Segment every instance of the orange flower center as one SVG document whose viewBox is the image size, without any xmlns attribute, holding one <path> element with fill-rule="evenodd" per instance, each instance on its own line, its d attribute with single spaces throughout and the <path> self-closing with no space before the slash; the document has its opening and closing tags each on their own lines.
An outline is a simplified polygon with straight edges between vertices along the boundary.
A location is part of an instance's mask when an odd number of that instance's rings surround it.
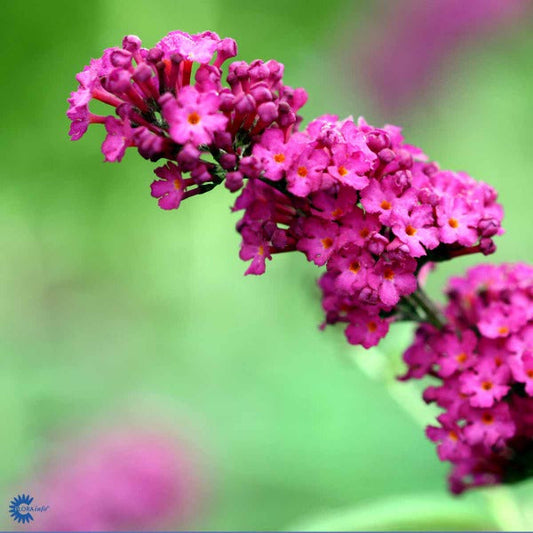
<svg viewBox="0 0 533 533">
<path fill-rule="evenodd" d="M 307 168 L 303 166 L 299 166 L 301 167 L 298 167 L 297 172 L 298 176 L 299 176 L 303 178 L 307 176 L 308 172 Z"/>
<path fill-rule="evenodd" d="M 182 189 L 182 183 L 180 179 L 175 179 L 174 182 L 174 188 L 179 191 L 180 190 Z"/>
<path fill-rule="evenodd" d="M 386 200 L 383 200 L 380 205 L 383 210 L 390 210 L 392 206 L 390 202 Z"/>
<path fill-rule="evenodd" d="M 367 327 L 368 331 L 372 333 L 376 331 L 378 326 L 377 326 L 376 322 L 372 321 L 371 321 L 367 323 Z"/>
<path fill-rule="evenodd" d="M 277 153 L 279 154 L 275 154 L 273 160 L 278 163 L 283 163 L 285 160 L 285 155 L 282 153 Z"/>
<path fill-rule="evenodd" d="M 361 267 L 359 261 L 355 261 L 351 263 L 349 267 L 349 270 L 355 274 L 356 274 L 360 271 Z"/>
<path fill-rule="evenodd" d="M 449 226 L 454 229 L 455 229 L 459 226 L 459 222 L 454 218 L 450 218 L 448 221 Z"/>
<path fill-rule="evenodd" d="M 390 268 L 386 268 L 384 272 L 384 277 L 385 279 L 390 281 L 394 279 L 395 275 L 393 270 Z"/>
<path fill-rule="evenodd" d="M 450 439 L 451 440 L 455 442 L 457 441 L 459 437 L 455 431 L 451 430 L 448 434 L 448 435 Z"/>
<path fill-rule="evenodd" d="M 463 352 L 459 354 L 458 354 L 455 359 L 460 364 L 461 364 L 465 363 L 468 358 L 467 354 Z"/>
<path fill-rule="evenodd" d="M 481 419 L 484 424 L 489 425 L 493 423 L 494 422 L 494 418 L 492 414 L 488 412 L 486 412 L 482 415 Z"/>
<path fill-rule="evenodd" d="M 331 237 L 327 237 L 320 240 L 324 249 L 329 249 L 333 244 L 333 239 L 329 238 Z"/>
<path fill-rule="evenodd" d="M 417 229 L 410 225 L 409 224 L 406 228 L 406 234 L 409 236 L 413 236 L 417 233 Z"/>
<path fill-rule="evenodd" d="M 533 379 L 533 369 L 528 369 L 530 370 L 527 370 L 526 374 L 528 378 Z"/>
<path fill-rule="evenodd" d="M 336 219 L 343 215 L 343 210 L 339 208 L 337 208 L 331 212 L 332 216 L 332 217 Z"/>
<path fill-rule="evenodd" d="M 193 112 L 189 114 L 187 119 L 190 125 L 197 125 L 200 121 L 201 117 L 200 116 L 197 112 Z"/>
<path fill-rule="evenodd" d="M 493 387 L 493 383 L 490 381 L 485 381 L 481 384 L 481 388 L 486 391 L 488 391 L 492 389 Z"/>
<path fill-rule="evenodd" d="M 344 166 L 340 166 L 338 169 L 339 174 L 342 176 L 344 176 L 348 174 L 349 172 Z"/>
<path fill-rule="evenodd" d="M 507 335 L 509 332 L 509 328 L 505 326 L 503 326 L 498 329 L 498 333 L 503 336 L 503 335 Z"/>
<path fill-rule="evenodd" d="M 367 228 L 362 228 L 364 229 L 360 230 L 359 235 L 364 239 L 368 237 L 370 233 L 370 230 Z"/>
</svg>

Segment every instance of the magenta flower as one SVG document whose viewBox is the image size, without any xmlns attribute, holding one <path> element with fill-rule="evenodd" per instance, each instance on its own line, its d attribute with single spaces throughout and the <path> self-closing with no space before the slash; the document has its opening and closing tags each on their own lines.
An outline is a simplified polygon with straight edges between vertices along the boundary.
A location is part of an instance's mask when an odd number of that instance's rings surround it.
<svg viewBox="0 0 533 533">
<path fill-rule="evenodd" d="M 260 144 L 255 144 L 253 148 L 253 154 L 261 163 L 266 178 L 275 181 L 279 181 L 292 163 L 292 157 L 288 152 L 288 148 L 284 141 L 284 135 L 282 131 L 278 129 L 268 129 L 263 135 Z"/>
<path fill-rule="evenodd" d="M 485 337 L 494 339 L 497 338 L 504 338 L 508 337 L 510 333 L 514 333 L 519 330 L 522 324 L 525 310 L 523 305 L 509 305 L 499 302 L 493 302 L 486 307 L 480 315 L 478 325 L 481 332 Z"/>
<path fill-rule="evenodd" d="M 525 390 L 528 396 L 533 397 L 533 352 L 526 350 L 521 350 L 517 353 L 522 354 L 509 359 L 509 366 L 513 374 L 514 379 L 519 382 L 525 384 Z M 533 347 L 533 344 L 528 345 Z"/>
<path fill-rule="evenodd" d="M 426 255 L 427 251 L 436 248 L 440 242 L 438 238 L 438 231 L 435 226 L 432 206 L 426 205 L 414 206 L 409 215 L 403 216 L 399 213 L 395 215 L 395 221 L 392 225 L 392 229 L 400 242 L 406 245 L 409 252 L 412 257 L 420 257 Z"/>
<path fill-rule="evenodd" d="M 452 243 L 457 242 L 464 246 L 471 246 L 477 242 L 478 238 L 477 228 L 481 217 L 479 213 L 472 211 L 471 207 L 463 198 L 450 196 L 442 200 L 437 207 L 437 221 L 440 228 L 439 235 L 440 240 L 445 243 Z"/>
<path fill-rule="evenodd" d="M 90 123 L 103 123 L 105 117 L 100 117 L 89 112 L 89 103 L 93 98 L 114 105 L 118 105 L 122 103 L 119 99 L 108 93 L 103 88 L 100 80 L 106 77 L 111 71 L 113 67 L 110 61 L 112 49 L 105 51 L 102 57 L 98 59 L 92 59 L 89 65 L 75 77 L 79 83 L 79 87 L 77 91 L 72 92 L 68 100 L 69 106 L 67 113 L 68 118 L 71 120 L 71 128 L 69 134 L 72 140 L 78 140 L 84 135 Z"/>
<path fill-rule="evenodd" d="M 378 291 L 379 296 L 384 305 L 389 306 L 393 306 L 397 304 L 402 296 L 410 294 L 415 291 L 417 284 L 416 278 L 414 274 L 416 267 L 416 261 L 412 258 L 403 254 L 398 253 L 393 255 L 383 255 L 376 265 L 375 273 L 369 284 Z"/>
<path fill-rule="evenodd" d="M 452 424 L 446 424 L 446 430 L 442 427 L 428 426 L 426 430 L 427 437 L 432 441 L 438 443 L 437 451 L 440 461 L 450 460 L 457 461 L 468 459 L 470 456 L 470 450 L 469 446 L 461 441 L 458 435 L 460 434 L 461 430 L 460 426 Z"/>
<path fill-rule="evenodd" d="M 309 261 L 311 261 L 320 266 L 324 265 L 330 257 L 335 248 L 335 243 L 338 230 L 338 226 L 332 222 L 325 221 L 319 218 L 311 217 L 304 222 L 303 231 L 304 236 L 297 242 L 297 249 L 305 253 Z"/>
<path fill-rule="evenodd" d="M 346 334 L 348 341 L 352 344 L 361 345 L 367 349 L 378 344 L 381 339 L 386 335 L 389 329 L 389 325 L 390 321 L 379 317 L 379 315 L 370 315 L 362 311 L 355 310 L 350 313 L 349 320 L 349 324 L 346 329 Z"/>
<path fill-rule="evenodd" d="M 262 238 L 260 232 L 254 232 L 251 227 L 246 227 L 241 230 L 241 234 L 243 239 L 239 255 L 242 260 L 246 261 L 251 259 L 252 261 L 245 274 L 252 274 L 259 275 L 265 273 L 265 261 L 271 258 L 268 241 L 266 239 Z"/>
<path fill-rule="evenodd" d="M 459 380 L 461 384 L 461 392 L 470 396 L 470 404 L 474 407 L 479 407 L 484 408 L 491 407 L 495 402 L 500 400 L 506 395 L 509 390 L 509 369 L 506 365 L 495 369 L 487 365 L 479 364 L 476 370 L 463 373 Z"/>
<path fill-rule="evenodd" d="M 340 234 L 341 244 L 344 245 L 354 244 L 360 247 L 368 248 L 370 239 L 379 233 L 382 227 L 377 216 L 369 213 L 365 213 L 361 208 L 354 207 L 347 216 L 342 217 L 341 221 Z"/>
<path fill-rule="evenodd" d="M 296 196 L 301 197 L 307 196 L 312 192 L 319 190 L 322 185 L 323 173 L 327 165 L 328 157 L 324 151 L 311 148 L 306 148 L 298 143 L 294 143 L 291 147 L 290 156 L 292 160 L 291 166 L 287 172 L 287 190 Z"/>
<path fill-rule="evenodd" d="M 439 367 L 438 372 L 439 376 L 446 378 L 451 376 L 458 371 L 463 371 L 471 367 L 475 361 L 474 351 L 477 345 L 477 338 L 473 331 L 467 330 L 462 334 L 460 338 L 453 334 L 443 334 L 434 342 L 434 348 L 439 355 L 438 364 Z"/>
<path fill-rule="evenodd" d="M 416 198 L 412 189 L 408 190 L 406 194 L 400 195 L 395 191 L 390 183 L 373 180 L 368 187 L 363 190 L 361 194 L 361 203 L 365 210 L 369 212 L 378 214 L 381 224 L 390 225 L 395 218 L 403 217 L 407 218 L 407 214 L 416 204 Z"/>
<path fill-rule="evenodd" d="M 512 419 L 510 410 L 508 405 L 504 403 L 499 403 L 490 409 L 473 409 L 468 411 L 468 419 L 469 423 L 464 429 L 464 434 L 465 442 L 471 446 L 480 445 L 484 445 L 488 447 L 494 446 L 515 435 L 516 427 Z"/>
<path fill-rule="evenodd" d="M 178 53 L 185 60 L 202 64 L 209 64 L 214 55 L 221 45 L 221 40 L 216 33 L 207 31 L 196 35 L 191 35 L 181 31 L 172 31 L 157 43 L 156 48 L 162 50 L 166 57 L 171 58 L 172 55 Z M 236 53 L 236 46 L 235 51 L 234 56 Z"/>
<path fill-rule="evenodd" d="M 158 203 L 161 208 L 167 210 L 178 208 L 185 193 L 186 182 L 182 177 L 178 166 L 172 163 L 168 162 L 165 166 L 155 169 L 155 174 L 162 179 L 154 181 L 151 185 L 152 196 L 159 199 Z"/>
<path fill-rule="evenodd" d="M 328 264 L 328 271 L 337 273 L 335 284 L 336 289 L 341 293 L 345 293 L 350 295 L 363 288 L 369 286 L 369 278 L 373 272 L 376 261 L 369 252 L 356 246 L 351 246 L 342 248 L 342 252 L 335 256 Z"/>
<path fill-rule="evenodd" d="M 348 187 L 344 187 L 339 189 L 335 195 L 330 194 L 326 191 L 319 191 L 310 195 L 310 200 L 311 204 L 310 208 L 312 215 L 328 220 L 338 221 L 346 215 L 352 213 L 352 211 L 362 211 L 354 208 L 357 203 L 358 198 L 357 193 L 354 189 Z"/>
<path fill-rule="evenodd" d="M 227 117 L 219 113 L 219 97 L 214 93 L 201 93 L 191 85 L 182 88 L 176 99 L 166 98 L 162 104 L 163 117 L 170 125 L 169 132 L 172 139 L 179 144 L 190 142 L 194 145 L 210 144 L 213 140 L 216 132 L 220 133 L 224 131 L 228 121 Z"/>
<path fill-rule="evenodd" d="M 329 166 L 327 170 L 334 180 L 338 182 L 358 190 L 364 189 L 369 183 L 369 179 L 364 174 L 372 167 L 365 158 L 362 151 L 358 151 L 351 153 L 352 149 L 346 144 L 340 144 L 332 147 L 332 153 L 333 165 Z"/>
<path fill-rule="evenodd" d="M 133 145 L 132 139 L 133 135 L 133 131 L 128 122 L 124 122 L 112 117 L 106 117 L 105 124 L 107 135 L 102 145 L 102 151 L 105 157 L 105 161 L 112 162 L 116 161 L 120 162 L 124 155 L 126 148 Z"/>
<path fill-rule="evenodd" d="M 91 123 L 105 123 L 105 117 L 100 117 L 91 113 L 90 112 L 87 105 L 82 105 L 78 106 L 71 106 L 67 112 L 68 117 L 71 121 L 71 125 L 69 131 L 70 140 L 79 140 L 85 133 Z M 86 94 L 90 94 L 88 90 Z"/>
</svg>

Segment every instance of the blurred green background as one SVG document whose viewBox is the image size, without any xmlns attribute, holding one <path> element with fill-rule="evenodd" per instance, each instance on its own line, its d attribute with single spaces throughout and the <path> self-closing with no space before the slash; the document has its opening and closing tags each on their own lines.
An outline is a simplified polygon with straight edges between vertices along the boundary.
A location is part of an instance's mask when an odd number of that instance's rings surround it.
<svg viewBox="0 0 533 533">
<path fill-rule="evenodd" d="M 457 499 L 446 494 L 446 465 L 439 463 L 434 449 L 413 417 L 353 360 L 386 356 L 397 361 L 410 331 L 399 327 L 379 353 L 348 347 L 340 328 L 321 332 L 316 328 L 322 318 L 315 269 L 297 254 L 276 257 L 263 277 L 242 277 L 245 266 L 238 258 L 239 239 L 233 228 L 237 217 L 228 213 L 233 199 L 224 189 L 186 202 L 177 212 L 162 212 L 149 194 L 153 166 L 130 151 L 121 164 L 103 164 L 100 149 L 104 131 L 94 126 L 80 143 L 69 142 L 65 100 L 76 85 L 73 75 L 106 47 L 119 44 L 124 34 L 137 33 L 149 47 L 174 28 L 192 32 L 210 29 L 238 40 L 241 60 L 274 57 L 285 64 L 286 83 L 307 88 L 310 98 L 303 112 L 307 120 L 321 113 L 364 115 L 371 123 L 400 122 L 409 142 L 419 145 L 445 167 L 464 171 L 495 186 L 505 207 L 506 235 L 498 239 L 498 250 L 490 261 L 533 261 L 531 229 L 532 34 L 523 27 L 465 48 L 442 75 L 441 89 L 426 103 L 386 117 L 350 76 L 362 26 L 380 23 L 373 19 L 373 2 L 304 0 L 245 3 L 236 1 L 106 0 L 87 2 L 56 0 L 23 5 L 10 2 L 3 5 L 2 53 L 2 95 L 0 229 L 3 259 L 0 263 L 1 417 L 5 425 L 0 445 L 1 530 L 13 528 L 6 510 L 13 490 L 32 491 L 19 480 L 31 479 L 55 435 L 76 434 L 100 417 L 146 409 L 165 413 L 203 458 L 203 476 L 209 489 L 203 509 L 188 527 L 201 529 L 368 528 L 401 526 L 401 512 L 408 512 L 407 528 L 494 528 L 490 507 L 513 519 L 518 504 L 525 527 L 533 528 L 533 485 L 525 483 L 502 495 L 475 493 Z M 429 282 L 430 293 L 438 295 L 446 278 L 483 259 L 477 256 L 441 266 Z M 432 411 L 420 403 L 421 415 L 431 419 Z M 435 507 L 435 516 L 424 517 L 422 510 Z"/>
</svg>

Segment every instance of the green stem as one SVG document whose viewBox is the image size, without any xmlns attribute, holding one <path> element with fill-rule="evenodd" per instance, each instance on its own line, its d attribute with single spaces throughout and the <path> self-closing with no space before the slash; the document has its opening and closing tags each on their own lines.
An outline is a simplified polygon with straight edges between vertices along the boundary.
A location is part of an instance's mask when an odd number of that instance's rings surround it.
<svg viewBox="0 0 533 533">
<path fill-rule="evenodd" d="M 362 353 L 357 353 L 353 357 L 350 353 L 350 358 L 364 373 L 368 377 L 383 386 L 391 398 L 401 409 L 405 411 L 416 424 L 425 429 L 430 417 L 428 410 L 421 401 L 419 390 L 411 384 L 397 381 L 385 355 L 374 347 L 369 357 L 364 357 Z M 523 514 L 512 492 L 508 487 L 500 485 L 480 490 L 488 505 L 494 519 L 502 531 L 530 531 L 526 526 Z"/>
<path fill-rule="evenodd" d="M 502 485 L 484 489 L 483 494 L 491 511 L 494 519 L 503 531 L 530 531 L 525 522 L 523 514 L 516 500 L 511 491 L 508 487 Z"/>
<path fill-rule="evenodd" d="M 363 502 L 347 510 L 343 509 L 331 512 L 294 524 L 288 531 L 412 531 L 429 530 L 462 531 L 466 530 L 475 531 L 481 531 L 493 529 L 497 524 L 487 517 L 480 515 L 468 502 L 451 502 L 430 494 L 404 494 L 392 497 L 388 497 L 375 501 Z"/>
<path fill-rule="evenodd" d="M 420 307 L 424 313 L 427 321 L 440 330 L 446 323 L 446 319 L 438 308 L 419 286 L 416 291 L 409 296 L 409 297 L 416 307 Z"/>
</svg>

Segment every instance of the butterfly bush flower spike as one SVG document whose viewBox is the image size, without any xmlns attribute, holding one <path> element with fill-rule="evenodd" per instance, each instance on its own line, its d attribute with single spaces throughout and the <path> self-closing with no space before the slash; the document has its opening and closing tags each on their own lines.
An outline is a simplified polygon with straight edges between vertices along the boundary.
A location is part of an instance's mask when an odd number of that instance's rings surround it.
<svg viewBox="0 0 533 533">
<path fill-rule="evenodd" d="M 284 65 L 274 60 L 237 61 L 237 43 L 210 32 L 192 35 L 175 30 L 150 49 L 143 48 L 139 37 L 125 36 L 121 47 L 109 48 L 76 76 L 80 87 L 68 98 L 72 140 L 80 139 L 90 124 L 102 124 L 107 134 L 101 147 L 106 161 L 120 161 L 128 148 L 135 147 L 143 158 L 163 163 L 154 170 L 157 178 L 151 185 L 151 193 L 163 210 L 177 209 L 185 199 L 205 193 L 222 184 L 237 196 L 232 211 L 242 213 L 236 227 L 241 237 L 240 259 L 250 262 L 245 274 L 264 274 L 267 262 L 280 253 L 299 252 L 323 271 L 319 282 L 326 324 L 343 324 L 348 341 L 368 348 L 378 343 L 395 320 L 430 320 L 437 325 L 440 318 L 433 316 L 420 287 L 420 275 L 428 265 L 471 253 L 491 254 L 494 250 L 493 236 L 500 234 L 503 212 L 493 188 L 462 173 L 441 169 L 418 148 L 406 143 L 397 126 L 373 127 L 364 120 L 326 115 L 314 119 L 302 130 L 298 113 L 308 98 L 305 90 L 283 84 Z M 92 99 L 110 105 L 111 115 L 101 116 L 89 110 Z"/>
<path fill-rule="evenodd" d="M 435 403 L 444 411 L 437 419 L 437 425 L 427 427 L 427 437 L 437 444 L 438 457 L 453 464 L 449 480 L 451 490 L 457 494 L 471 487 L 517 481 L 533 475 L 532 463 L 533 459 L 533 267 L 522 264 L 480 265 L 469 270 L 464 278 L 451 278 L 448 289 L 448 304 L 445 310 L 447 325 L 440 330 L 429 324 L 422 325 L 417 332 L 415 341 L 403 357 L 409 368 L 403 379 L 431 377 L 437 382 L 425 389 L 424 396 L 426 402 Z"/>
<path fill-rule="evenodd" d="M 192 179 L 182 182 L 184 188 L 182 196 L 189 197 L 206 191 L 223 180 L 222 171 L 238 172 L 239 162 L 244 150 L 251 142 L 251 138 L 274 124 L 286 136 L 299 119 L 295 113 L 306 100 L 305 91 L 282 85 L 283 66 L 275 61 L 235 62 L 231 64 L 224 84 L 222 65 L 237 54 L 236 42 L 231 39 L 220 39 L 215 33 L 209 32 L 193 35 L 175 30 L 150 49 L 142 48 L 140 39 L 134 36 L 125 36 L 121 47 L 107 49 L 101 58 L 92 61 L 77 77 L 79 88 L 71 94 L 67 115 L 71 121 L 70 135 L 73 140 L 79 140 L 91 124 L 102 123 L 108 133 L 102 147 L 106 161 L 120 161 L 128 147 L 136 147 L 142 157 L 155 161 L 162 159 L 178 163 L 181 171 L 189 172 Z M 95 115 L 89 111 L 90 100 L 97 100 L 110 105 L 114 114 L 107 116 Z M 169 195 L 175 200 L 160 201 L 159 205 L 165 210 L 179 207 L 176 194 Z M 155 188 L 158 192 L 162 187 L 156 184 Z"/>
</svg>

